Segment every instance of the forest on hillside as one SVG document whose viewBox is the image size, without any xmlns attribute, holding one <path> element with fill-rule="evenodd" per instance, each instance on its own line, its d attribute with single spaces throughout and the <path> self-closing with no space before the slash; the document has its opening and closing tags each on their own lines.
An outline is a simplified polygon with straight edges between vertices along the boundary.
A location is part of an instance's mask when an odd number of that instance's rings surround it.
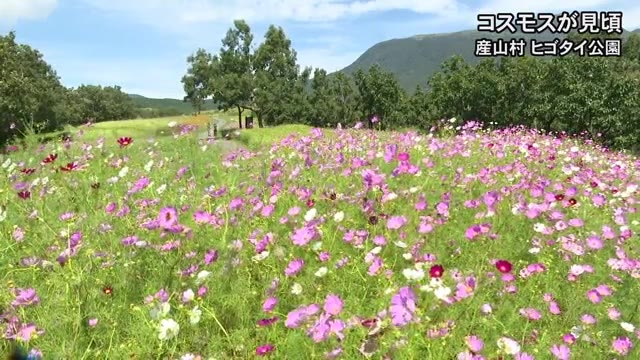
<svg viewBox="0 0 640 360">
<path fill-rule="evenodd" d="M 571 55 L 549 59 L 529 56 L 513 58 L 489 58 L 472 64 L 461 56 L 453 55 L 441 65 L 441 70 L 423 81 L 411 93 L 402 88 L 394 74 L 377 64 L 350 74 L 343 72 L 329 74 L 323 69 L 302 68 L 298 63 L 296 53 L 283 29 L 273 25 L 268 28 L 261 43 L 256 45 L 250 26 L 244 20 L 236 20 L 222 40 L 219 52 L 213 54 L 199 48 L 187 60 L 187 71 L 182 80 L 186 100 L 196 113 L 215 104 L 218 109 L 236 111 L 240 128 L 243 116 L 254 115 L 260 127 L 291 123 L 300 123 L 318 127 L 344 125 L 375 119 L 375 127 L 382 130 L 407 128 L 428 129 L 439 124 L 439 119 L 455 117 L 462 120 L 479 120 L 489 127 L 499 128 L 520 125 L 570 135 L 585 135 L 609 147 L 639 151 L 640 125 L 637 115 L 640 111 L 640 34 L 634 33 L 624 39 L 622 57 L 583 57 Z M 40 132 L 54 131 L 67 124 L 76 125 L 88 121 L 106 121 L 159 114 L 142 114 L 132 98 L 116 86 L 83 85 L 76 89 L 65 88 L 54 71 L 37 50 L 15 42 L 15 33 L 0 37 L 0 61 L 5 65 L 0 70 L 0 120 L 3 126 L 0 140 L 7 142 L 27 128 Z M 605 37 L 609 34 L 588 35 L 575 33 L 568 36 L 574 42 L 586 37 Z"/>
</svg>

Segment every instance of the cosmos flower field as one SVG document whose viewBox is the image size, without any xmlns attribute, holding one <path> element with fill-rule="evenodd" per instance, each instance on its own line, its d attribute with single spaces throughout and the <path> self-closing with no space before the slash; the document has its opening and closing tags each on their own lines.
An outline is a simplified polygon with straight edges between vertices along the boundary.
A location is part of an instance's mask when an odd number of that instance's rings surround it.
<svg viewBox="0 0 640 360">
<path fill-rule="evenodd" d="M 454 136 L 347 129 L 310 129 L 308 133 L 288 136 L 269 147 L 223 154 L 210 145 L 199 145 L 189 127 L 170 138 L 107 138 L 86 142 L 79 133 L 72 140 L 3 155 L 0 181 L 2 206 L 0 329 L 5 339 L 20 343 L 36 359 L 362 359 L 640 359 L 640 276 L 639 205 L 640 159 L 602 149 L 586 141 L 552 136 L 521 128 L 488 132 L 469 122 Z"/>
</svg>

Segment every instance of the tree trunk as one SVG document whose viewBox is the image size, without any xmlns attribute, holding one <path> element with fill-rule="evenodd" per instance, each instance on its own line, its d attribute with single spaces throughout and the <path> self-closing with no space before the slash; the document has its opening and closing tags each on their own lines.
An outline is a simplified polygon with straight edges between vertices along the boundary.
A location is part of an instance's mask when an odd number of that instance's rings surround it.
<svg viewBox="0 0 640 360">
<path fill-rule="evenodd" d="M 259 128 L 263 128 L 264 127 L 261 115 L 259 114 L 261 113 L 257 113 L 257 119 Z"/>
<path fill-rule="evenodd" d="M 243 109 L 239 106 L 237 106 L 238 114 L 238 122 L 239 120 L 238 126 L 239 124 L 239 129 L 242 129 L 242 113 Z"/>
</svg>

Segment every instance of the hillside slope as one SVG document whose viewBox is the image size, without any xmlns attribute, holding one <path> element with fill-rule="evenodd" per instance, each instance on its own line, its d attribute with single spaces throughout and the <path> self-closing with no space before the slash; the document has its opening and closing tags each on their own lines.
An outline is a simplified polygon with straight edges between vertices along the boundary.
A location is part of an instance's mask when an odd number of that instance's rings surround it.
<svg viewBox="0 0 640 360">
<path fill-rule="evenodd" d="M 191 104 L 178 99 L 164 98 L 163 99 L 157 98 L 150 98 L 135 94 L 128 94 L 137 108 L 149 109 L 164 110 L 174 109 L 183 114 L 187 114 L 193 112 L 193 108 Z M 217 107 L 212 100 L 206 100 L 202 110 L 215 110 Z"/>
<path fill-rule="evenodd" d="M 533 35 L 529 34 L 504 34 L 482 33 L 474 30 L 460 31 L 460 32 L 413 36 L 408 38 L 394 39 L 377 43 L 367 50 L 350 65 L 339 71 L 349 74 L 353 74 L 360 69 L 365 70 L 376 63 L 386 70 L 394 74 L 403 88 L 412 93 L 417 85 L 426 86 L 426 82 L 435 72 L 439 71 L 442 62 L 454 55 L 461 55 L 467 62 L 476 63 L 482 59 L 475 56 L 475 40 L 483 38 L 494 39 L 517 39 L 522 38 L 528 41 L 534 38 L 540 41 L 548 41 L 557 38 L 564 38 L 563 34 L 542 33 Z M 639 28 L 633 32 L 640 32 Z"/>
</svg>

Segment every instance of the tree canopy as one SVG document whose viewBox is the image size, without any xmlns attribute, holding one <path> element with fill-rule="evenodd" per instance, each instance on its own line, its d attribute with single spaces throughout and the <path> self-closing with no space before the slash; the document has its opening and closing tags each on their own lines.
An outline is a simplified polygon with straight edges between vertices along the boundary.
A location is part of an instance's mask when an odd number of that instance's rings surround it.
<svg viewBox="0 0 640 360">
<path fill-rule="evenodd" d="M 631 34 L 624 43 L 622 57 L 581 57 L 574 55 L 550 59 L 528 56 L 517 58 L 491 58 L 472 64 L 455 54 L 441 65 L 441 71 L 426 80 L 411 94 L 405 93 L 392 73 L 375 64 L 366 71 L 356 71 L 353 76 L 342 73 L 329 74 L 323 69 L 301 69 L 297 62 L 297 55 L 282 28 L 274 26 L 268 28 L 262 42 L 254 50 L 251 29 L 243 20 L 236 20 L 225 36 L 218 54 L 212 55 L 200 50 L 193 56 L 203 60 L 199 63 L 190 62 L 187 78 L 199 68 L 208 68 L 209 80 L 199 79 L 210 86 L 206 93 L 224 109 L 236 108 L 240 127 L 243 111 L 247 110 L 258 117 L 259 126 L 289 123 L 302 123 L 314 126 L 335 126 L 338 122 L 350 124 L 375 119 L 378 129 L 396 129 L 404 127 L 428 129 L 436 124 L 437 119 L 454 117 L 464 120 L 478 120 L 495 127 L 523 125 L 543 130 L 588 135 L 612 147 L 637 149 L 640 137 L 637 114 L 640 109 L 640 71 L 640 34 Z M 578 42 L 586 38 L 612 38 L 610 34 L 576 34 L 569 34 L 568 39 Z"/>
<path fill-rule="evenodd" d="M 479 120 L 487 126 L 500 128 L 517 125 L 570 134 L 585 134 L 612 148 L 623 148 L 640 151 L 640 126 L 637 115 L 640 111 L 640 34 L 634 33 L 625 39 L 620 57 L 583 57 L 572 55 L 550 59 L 527 56 L 516 58 L 490 58 L 471 64 L 456 54 L 443 63 L 439 72 L 422 82 L 413 93 L 405 92 L 392 73 L 375 64 L 366 70 L 349 75 L 341 72 L 330 74 L 324 69 L 301 68 L 291 41 L 281 27 L 269 25 L 260 43 L 256 43 L 250 27 L 244 20 L 235 20 L 221 41 L 217 54 L 200 48 L 187 58 L 187 69 L 182 81 L 186 101 L 198 112 L 214 103 L 221 109 L 237 112 L 240 128 L 243 115 L 256 116 L 259 127 L 290 123 L 298 123 L 319 126 L 352 125 L 359 121 L 368 122 L 374 119 L 376 129 L 398 129 L 408 127 L 427 130 L 437 124 L 439 119 L 455 117 L 462 120 Z M 54 130 L 66 124 L 77 124 L 89 120 L 104 121 L 159 114 L 148 110 L 135 109 L 129 96 L 118 86 L 82 85 L 75 89 L 66 89 L 39 52 L 26 45 L 16 43 L 14 32 L 0 38 L 0 117 L 0 140 L 5 142 L 28 127 L 42 132 Z M 577 42 L 586 37 L 611 37 L 606 34 L 571 34 L 567 37 Z"/>
<path fill-rule="evenodd" d="M 0 36 L 0 96 L 0 143 L 4 143 L 29 131 L 48 132 L 60 129 L 66 124 L 75 125 L 91 120 L 100 121 L 126 119 L 140 115 L 129 96 L 123 92 L 119 86 L 108 86 L 82 85 L 75 89 L 66 88 L 61 83 L 56 73 L 50 65 L 45 62 L 41 53 L 27 45 L 16 43 L 14 31 L 4 36 Z"/>
</svg>

